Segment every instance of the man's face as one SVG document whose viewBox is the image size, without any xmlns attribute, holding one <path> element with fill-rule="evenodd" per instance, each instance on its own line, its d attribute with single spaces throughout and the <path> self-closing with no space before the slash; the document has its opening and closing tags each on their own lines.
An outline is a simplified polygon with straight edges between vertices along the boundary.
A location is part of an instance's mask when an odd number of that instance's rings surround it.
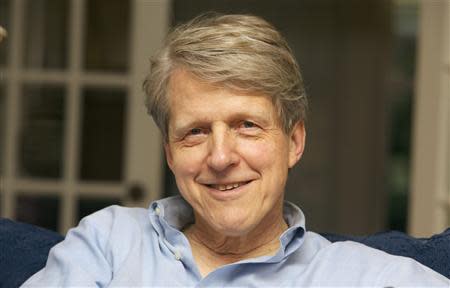
<svg viewBox="0 0 450 288">
<path fill-rule="evenodd" d="M 298 161 L 303 150 L 305 132 L 303 125 L 299 123 L 291 134 L 287 135 L 282 131 L 275 108 L 269 98 L 259 93 L 240 92 L 211 85 L 200 81 L 184 70 L 176 70 L 172 75 L 169 86 L 170 118 L 168 132 L 168 141 L 165 146 L 167 161 L 175 176 L 180 193 L 194 209 L 197 224 L 204 225 L 208 228 L 223 235 L 234 236 L 241 236 L 282 216 L 282 205 L 284 190 L 288 169 Z"/>
</svg>

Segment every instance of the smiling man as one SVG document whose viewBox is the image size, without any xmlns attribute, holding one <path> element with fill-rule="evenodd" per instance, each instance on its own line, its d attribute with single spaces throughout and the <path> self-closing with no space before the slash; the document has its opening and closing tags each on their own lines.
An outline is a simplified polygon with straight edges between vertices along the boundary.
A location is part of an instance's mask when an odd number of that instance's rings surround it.
<svg viewBox="0 0 450 288">
<path fill-rule="evenodd" d="M 352 242 L 331 243 L 316 233 L 306 231 L 304 215 L 297 206 L 283 200 L 288 171 L 301 159 L 305 143 L 305 114 L 307 102 L 299 69 L 287 43 L 274 27 L 261 18 L 243 15 L 206 15 L 175 28 L 169 35 L 164 46 L 152 60 L 151 70 L 144 84 L 148 110 L 162 132 L 167 163 L 174 174 L 181 195 L 152 202 L 149 209 L 109 207 L 83 219 L 79 226 L 69 231 L 65 240 L 51 250 L 46 267 L 31 278 L 24 286 L 190 286 L 195 287 L 218 286 L 398 286 L 450 286 L 448 279 L 411 259 L 395 256 Z"/>
<path fill-rule="evenodd" d="M 168 164 L 176 177 L 177 185 L 183 198 L 193 207 L 196 222 L 183 229 L 193 249 L 194 257 L 203 276 L 220 266 L 245 259 L 265 255 L 274 255 L 279 248 L 279 237 L 288 228 L 282 213 L 284 187 L 288 171 L 299 159 L 304 148 L 305 134 L 303 123 L 297 123 L 288 134 L 284 133 L 276 109 L 269 96 L 261 92 L 249 92 L 231 88 L 225 89 L 212 84 L 203 82 L 185 68 L 178 67 L 172 72 L 169 84 L 168 97 L 170 112 L 167 140 L 165 147 Z"/>
</svg>

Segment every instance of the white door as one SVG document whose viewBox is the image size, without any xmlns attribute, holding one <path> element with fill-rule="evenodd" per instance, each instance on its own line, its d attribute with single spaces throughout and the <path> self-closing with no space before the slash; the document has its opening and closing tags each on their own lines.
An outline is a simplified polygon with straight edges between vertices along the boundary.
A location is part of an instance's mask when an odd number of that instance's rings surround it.
<svg viewBox="0 0 450 288">
<path fill-rule="evenodd" d="M 9 36 L 0 46 L 0 210 L 1 216 L 35 224 L 64 233 L 84 216 L 111 204 L 138 206 L 147 206 L 150 201 L 160 197 L 163 160 L 159 133 L 146 112 L 143 103 L 142 81 L 148 68 L 149 58 L 160 45 L 168 27 L 169 0 L 0 0 L 0 24 L 8 30 Z"/>
</svg>

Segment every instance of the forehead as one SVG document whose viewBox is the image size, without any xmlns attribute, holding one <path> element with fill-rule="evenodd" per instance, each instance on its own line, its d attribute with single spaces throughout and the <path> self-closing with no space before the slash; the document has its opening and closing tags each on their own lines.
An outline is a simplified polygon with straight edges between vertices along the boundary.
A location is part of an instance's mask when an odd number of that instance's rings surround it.
<svg viewBox="0 0 450 288">
<path fill-rule="evenodd" d="M 169 82 L 168 91 L 169 117 L 169 126 L 174 122 L 187 121 L 191 118 L 221 118 L 238 114 L 260 115 L 274 122 L 278 122 L 276 110 L 270 97 L 260 92 L 254 92 L 232 89 L 221 86 L 208 83 L 196 77 L 191 73 L 183 69 L 177 69 L 172 74 Z"/>
</svg>

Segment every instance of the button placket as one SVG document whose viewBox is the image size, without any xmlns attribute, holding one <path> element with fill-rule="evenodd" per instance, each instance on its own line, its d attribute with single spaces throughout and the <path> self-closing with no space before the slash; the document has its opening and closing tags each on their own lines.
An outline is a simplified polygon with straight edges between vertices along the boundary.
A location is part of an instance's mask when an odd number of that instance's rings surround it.
<svg viewBox="0 0 450 288">
<path fill-rule="evenodd" d="M 181 254 L 177 249 L 174 253 L 174 256 L 177 261 L 180 261 L 182 258 Z"/>
</svg>

